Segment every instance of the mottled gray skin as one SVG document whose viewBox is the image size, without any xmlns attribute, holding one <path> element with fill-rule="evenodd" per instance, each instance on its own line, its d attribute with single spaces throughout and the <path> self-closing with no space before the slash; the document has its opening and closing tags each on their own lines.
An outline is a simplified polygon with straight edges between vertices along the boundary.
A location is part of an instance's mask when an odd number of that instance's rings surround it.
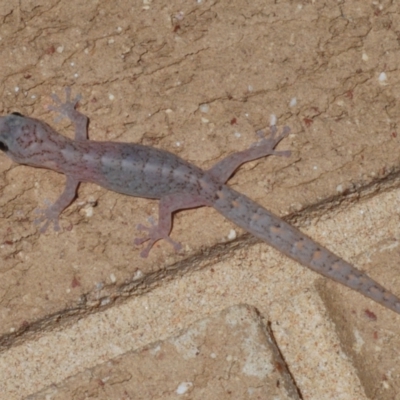
<svg viewBox="0 0 400 400">
<path fill-rule="evenodd" d="M 278 152 L 273 149 L 290 132 L 287 126 L 279 136 L 275 126 L 271 128 L 271 136 L 262 139 L 253 147 L 226 157 L 210 169 L 204 171 L 173 154 L 156 148 L 129 143 L 103 142 L 89 141 L 87 135 L 88 118 L 74 109 L 79 97 L 70 101 L 70 90 L 67 90 L 67 100 L 63 105 L 57 96 L 53 96 L 57 106 L 50 108 L 69 118 L 75 124 L 75 139 L 71 140 L 59 134 L 48 125 L 38 120 L 17 114 L 13 114 L 0 118 L 0 149 L 17 163 L 51 169 L 66 175 L 67 179 L 65 190 L 54 204 L 43 210 L 35 223 L 43 223 L 42 233 L 52 222 L 56 231 L 60 229 L 58 220 L 61 212 L 74 200 L 79 182 L 92 182 L 111 190 L 133 196 L 160 199 L 158 224 L 148 227 L 139 225 L 140 230 L 149 232 L 146 237 L 135 239 L 137 245 L 150 241 L 140 255 L 146 258 L 154 243 L 161 239 L 167 240 L 178 250 L 182 247 L 170 239 L 172 215 L 176 210 L 205 206 L 213 207 L 231 221 L 300 263 L 323 275 L 358 291 L 364 295 L 400 314 L 400 299 L 363 273 L 247 197 L 228 187 L 225 183 L 240 165 L 251 160 L 270 155 L 290 156 L 290 152 Z"/>
</svg>

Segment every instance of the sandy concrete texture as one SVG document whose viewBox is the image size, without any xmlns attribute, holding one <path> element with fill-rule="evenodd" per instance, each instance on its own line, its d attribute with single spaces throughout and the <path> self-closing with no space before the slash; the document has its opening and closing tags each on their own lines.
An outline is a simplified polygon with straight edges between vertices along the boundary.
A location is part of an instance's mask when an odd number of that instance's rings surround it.
<svg viewBox="0 0 400 400">
<path fill-rule="evenodd" d="M 206 169 L 226 155 L 245 149 L 257 140 L 256 131 L 267 128 L 276 117 L 279 126 L 290 125 L 292 132 L 278 147 L 292 150 L 291 158 L 271 157 L 245 164 L 228 183 L 308 233 L 313 238 L 369 274 L 400 296 L 400 275 L 398 243 L 399 111 L 400 14 L 394 1 L 293 2 L 283 1 L 126 1 L 45 1 L 0 3 L 0 106 L 2 115 L 15 111 L 46 121 L 67 137 L 74 136 L 69 121 L 54 122 L 56 115 L 47 109 L 53 92 L 63 98 L 65 86 L 83 95 L 78 109 L 90 117 L 90 139 L 135 142 L 166 149 Z M 143 394 L 152 384 L 146 371 L 141 382 L 137 374 L 142 363 L 157 363 L 148 350 L 167 346 L 211 318 L 215 331 L 226 329 L 225 318 L 229 310 L 248 311 L 249 324 L 266 333 L 256 341 L 268 349 L 269 326 L 283 361 L 272 371 L 279 395 L 291 398 L 394 399 L 400 391 L 399 316 L 349 290 L 320 277 L 250 237 L 208 207 L 182 212 L 175 215 L 172 238 L 183 243 L 184 251 L 176 254 L 168 243 L 158 242 L 146 260 L 139 257 L 140 248 L 133 246 L 137 225 L 157 216 L 157 201 L 134 198 L 107 191 L 93 184 L 81 184 L 76 201 L 62 214 L 60 234 L 50 230 L 43 235 L 33 223 L 36 210 L 62 193 L 65 177 L 51 171 L 16 165 L 0 153 L 0 398 L 19 399 L 53 389 L 57 397 L 64 389 L 104 383 L 103 399 L 110 393 L 101 371 L 110 363 L 129 364 L 121 380 L 143 383 Z M 230 398 L 245 398 L 251 385 L 259 387 L 261 399 L 267 382 L 247 382 L 240 369 L 247 355 L 234 355 L 234 338 L 246 342 L 244 326 L 225 331 L 217 345 L 230 361 L 220 366 L 208 357 L 188 367 L 188 379 L 168 372 L 168 361 L 157 366 L 153 377 L 174 398 L 197 398 L 205 387 L 218 398 L 231 387 Z M 283 376 L 287 370 L 297 391 L 291 393 Z M 179 383 L 192 382 L 184 393 L 176 394 Z M 215 377 L 226 377 L 226 385 L 217 386 Z M 174 354 L 169 348 L 165 356 L 173 364 Z M 225 375 L 229 364 L 234 370 L 232 377 Z M 154 394 L 163 399 L 162 388 Z"/>
<path fill-rule="evenodd" d="M 35 395 L 29 397 L 30 400 L 48 399 L 85 398 L 89 397 L 107 399 L 125 398 L 140 399 L 174 399 L 189 396 L 194 399 L 215 398 L 255 398 L 300 399 L 298 391 L 274 341 L 273 337 L 265 326 L 256 310 L 251 307 L 238 305 L 227 309 L 211 318 L 206 318 L 194 324 L 179 335 L 146 347 L 137 353 L 130 352 L 68 379 L 60 385 L 54 385 Z"/>
</svg>

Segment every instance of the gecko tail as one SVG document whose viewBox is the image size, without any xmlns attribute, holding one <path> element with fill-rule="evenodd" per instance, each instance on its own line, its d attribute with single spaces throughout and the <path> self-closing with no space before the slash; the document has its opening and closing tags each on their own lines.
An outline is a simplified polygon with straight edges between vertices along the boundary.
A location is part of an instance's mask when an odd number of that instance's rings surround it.
<svg viewBox="0 0 400 400">
<path fill-rule="evenodd" d="M 359 270 L 314 241 L 299 230 L 290 225 L 246 196 L 224 185 L 218 192 L 218 196 L 213 205 L 221 214 L 242 228 L 296 261 L 320 274 L 359 292 L 365 296 L 400 314 L 400 299 L 371 278 L 365 273 Z"/>
</svg>

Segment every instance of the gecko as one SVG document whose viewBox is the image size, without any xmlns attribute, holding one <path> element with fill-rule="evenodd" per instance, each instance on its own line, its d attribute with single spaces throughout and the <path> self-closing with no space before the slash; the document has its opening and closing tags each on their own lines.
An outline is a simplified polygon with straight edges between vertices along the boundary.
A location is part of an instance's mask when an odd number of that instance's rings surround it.
<svg viewBox="0 0 400 400">
<path fill-rule="evenodd" d="M 65 103 L 56 94 L 52 95 L 54 103 L 47 108 L 69 119 L 74 124 L 75 136 L 73 140 L 58 133 L 49 125 L 37 119 L 27 117 L 15 112 L 0 118 L 0 149 L 16 163 L 53 170 L 66 175 L 66 184 L 63 192 L 53 204 L 40 211 L 35 223 L 41 225 L 40 231 L 45 232 L 51 223 L 55 231 L 60 231 L 59 216 L 75 199 L 80 182 L 91 182 L 113 191 L 127 195 L 159 200 L 158 224 L 151 220 L 151 226 L 138 225 L 139 231 L 148 232 L 145 236 L 134 240 L 136 246 L 148 242 L 139 255 L 147 257 L 152 246 L 161 239 L 168 241 L 178 252 L 182 246 L 170 238 L 173 215 L 176 211 L 204 206 L 210 206 L 237 225 L 301 264 L 322 275 L 357 291 L 400 315 L 400 299 L 371 278 L 300 231 L 249 198 L 225 184 L 242 164 L 271 155 L 288 157 L 291 151 L 276 151 L 276 147 L 290 132 L 290 128 L 286 126 L 279 135 L 276 126 L 272 124 L 270 136 L 266 135 L 248 149 L 230 154 L 206 171 L 165 150 L 134 143 L 88 140 L 89 118 L 75 109 L 82 96 L 71 99 L 71 90 L 67 87 Z"/>
</svg>

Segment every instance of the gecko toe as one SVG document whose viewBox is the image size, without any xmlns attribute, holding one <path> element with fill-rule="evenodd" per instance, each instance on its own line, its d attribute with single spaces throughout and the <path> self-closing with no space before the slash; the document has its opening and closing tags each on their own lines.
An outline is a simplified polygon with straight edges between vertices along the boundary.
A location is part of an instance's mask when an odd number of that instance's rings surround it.
<svg viewBox="0 0 400 400">
<path fill-rule="evenodd" d="M 140 245 L 144 243 L 150 239 L 149 237 L 144 237 L 146 238 L 135 238 L 134 240 L 134 244 L 136 245 Z"/>
<path fill-rule="evenodd" d="M 134 238 L 134 244 L 138 246 L 148 241 L 149 242 L 140 254 L 143 259 L 147 257 L 151 249 L 156 242 L 163 239 L 165 240 L 173 246 L 175 251 L 178 252 L 182 249 L 182 245 L 180 243 L 176 242 L 170 238 L 168 234 L 164 234 L 159 228 L 156 224 L 151 221 L 152 225 L 150 228 L 141 224 L 136 225 L 139 231 L 145 231 L 149 234 L 142 238 Z"/>
</svg>

